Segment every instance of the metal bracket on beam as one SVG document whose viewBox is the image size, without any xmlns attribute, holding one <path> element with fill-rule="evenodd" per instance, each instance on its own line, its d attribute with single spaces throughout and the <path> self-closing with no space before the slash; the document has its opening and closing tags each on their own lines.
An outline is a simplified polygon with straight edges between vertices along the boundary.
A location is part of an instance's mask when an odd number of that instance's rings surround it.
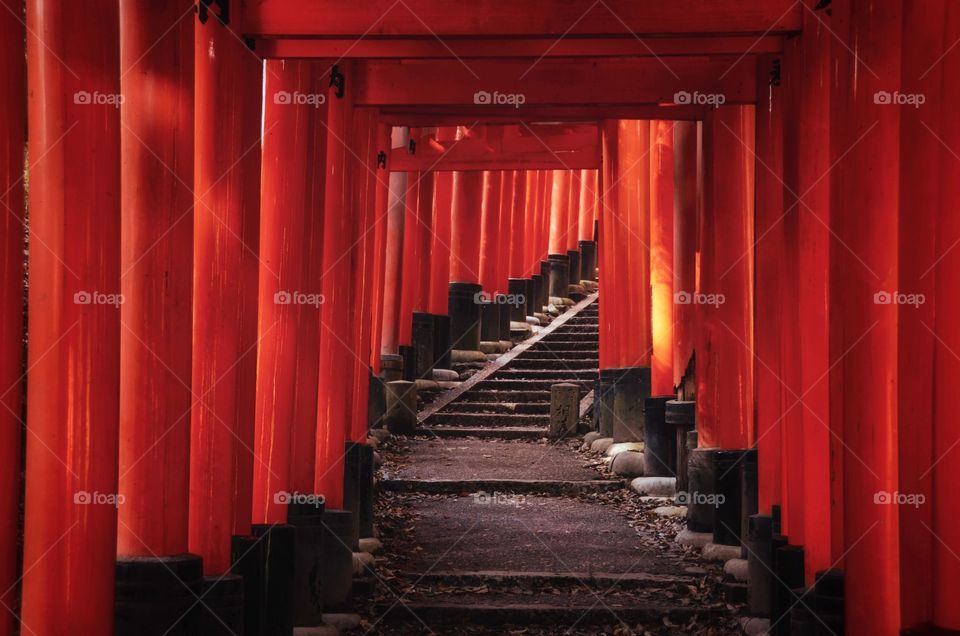
<svg viewBox="0 0 960 636">
<path fill-rule="evenodd" d="M 195 8 L 201 25 L 206 23 L 211 12 L 210 9 L 215 4 L 219 9 L 214 15 L 223 26 L 227 26 L 230 21 L 230 0 L 199 0 Z"/>
<path fill-rule="evenodd" d="M 769 86 L 778 87 L 781 85 L 781 62 L 780 58 L 774 58 L 771 62 L 771 70 L 769 76 Z"/>
<path fill-rule="evenodd" d="M 387 165 L 387 154 L 384 150 L 380 150 L 377 156 L 377 167 L 380 168 L 386 169 Z"/>
<path fill-rule="evenodd" d="M 819 0 L 817 4 L 815 5 L 813 10 L 816 11 L 824 10 L 828 16 L 833 15 L 830 7 L 832 0 Z"/>
<path fill-rule="evenodd" d="M 417 145 L 415 140 L 411 138 L 408 143 L 408 154 L 412 155 L 416 154 L 416 147 Z"/>
<path fill-rule="evenodd" d="M 336 92 L 335 94 L 337 98 L 343 98 L 345 93 L 345 76 L 339 69 L 338 65 L 334 64 L 331 69 L 329 86 L 336 87 Z"/>
</svg>

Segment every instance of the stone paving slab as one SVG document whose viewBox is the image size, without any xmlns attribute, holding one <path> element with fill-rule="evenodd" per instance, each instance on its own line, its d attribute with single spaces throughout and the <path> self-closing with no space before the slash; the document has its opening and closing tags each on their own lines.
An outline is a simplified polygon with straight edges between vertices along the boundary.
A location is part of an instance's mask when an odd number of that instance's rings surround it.
<svg viewBox="0 0 960 636">
<path fill-rule="evenodd" d="M 485 493 L 480 496 L 444 497 L 409 501 L 412 511 L 419 520 L 414 523 L 410 540 L 422 549 L 412 553 L 403 568 L 414 571 L 445 570 L 488 570 L 495 564 L 498 569 L 564 573 L 590 571 L 613 573 L 638 572 L 676 574 L 676 564 L 643 546 L 626 520 L 601 504 L 569 498 L 558 498 L 502 493 Z"/>
<path fill-rule="evenodd" d="M 423 440 L 409 440 L 409 453 L 405 455 L 406 462 L 396 471 L 384 476 L 389 478 L 445 480 L 464 479 L 529 479 L 552 480 L 591 480 L 597 477 L 597 470 L 584 465 L 582 458 L 562 444 L 550 444 L 533 442 L 465 439 Z"/>
</svg>

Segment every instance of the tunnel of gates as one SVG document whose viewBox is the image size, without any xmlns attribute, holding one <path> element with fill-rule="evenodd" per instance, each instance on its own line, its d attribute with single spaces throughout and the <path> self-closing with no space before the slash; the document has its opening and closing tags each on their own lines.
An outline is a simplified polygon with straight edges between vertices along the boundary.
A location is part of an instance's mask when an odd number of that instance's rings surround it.
<svg viewBox="0 0 960 636">
<path fill-rule="evenodd" d="M 238 555 L 238 540 L 289 519 L 283 493 L 320 493 L 329 509 L 345 507 L 344 447 L 367 440 L 369 379 L 417 364 L 417 329 L 450 330 L 428 363 L 442 365 L 442 350 L 477 350 L 581 280 L 600 275 L 600 368 L 638 377 L 642 393 L 695 400 L 699 447 L 758 450 L 759 514 L 778 513 L 781 534 L 802 550 L 800 586 L 828 568 L 843 570 L 848 632 L 879 635 L 927 625 L 959 630 L 960 536 L 956 400 L 960 361 L 960 218 L 954 206 L 960 181 L 960 125 L 951 106 L 960 93 L 960 6 L 951 2 L 759 0 L 744 2 L 470 4 L 268 0 L 181 2 L 2 0 L 2 266 L 0 550 L 1 634 L 22 623 L 32 634 L 105 634 L 112 630 L 117 559 L 198 554 L 206 576 L 225 575 Z M 499 303 L 523 297 L 506 320 Z"/>
</svg>

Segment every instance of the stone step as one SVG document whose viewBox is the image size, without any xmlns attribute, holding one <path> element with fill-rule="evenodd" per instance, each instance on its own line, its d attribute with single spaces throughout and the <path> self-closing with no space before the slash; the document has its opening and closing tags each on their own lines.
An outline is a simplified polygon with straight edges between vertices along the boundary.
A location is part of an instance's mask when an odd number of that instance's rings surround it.
<svg viewBox="0 0 960 636">
<path fill-rule="evenodd" d="M 511 362 L 509 366 L 513 367 L 517 361 L 543 360 L 574 359 L 583 362 L 591 362 L 598 367 L 598 356 L 593 355 L 588 351 L 568 351 L 540 350 L 532 348 L 521 353 Z"/>
<path fill-rule="evenodd" d="M 596 354 L 598 351 L 598 342 L 578 341 L 560 339 L 548 340 L 544 339 L 530 346 L 527 351 L 581 352 L 584 351 Z"/>
<path fill-rule="evenodd" d="M 483 427 L 497 427 L 501 426 L 512 427 L 534 426 L 547 427 L 549 423 L 549 415 L 531 414 L 489 413 L 449 413 L 442 411 L 429 417 L 427 421 L 431 426 L 442 425 L 446 426 Z"/>
<path fill-rule="evenodd" d="M 526 426 L 522 427 L 498 427 L 494 428 L 472 427 L 430 426 L 423 426 L 418 429 L 416 434 L 440 438 L 469 438 L 492 439 L 514 439 L 537 440 L 547 437 L 547 427 Z"/>
<path fill-rule="evenodd" d="M 500 598 L 474 594 L 448 595 L 444 598 L 376 604 L 373 611 L 380 621 L 403 622 L 419 625 L 461 625 L 468 624 L 488 626 L 507 625 L 609 625 L 614 626 L 642 624 L 662 625 L 666 619 L 674 625 L 685 625 L 696 617 L 702 619 L 709 615 L 718 615 L 725 610 L 663 603 L 638 603 L 635 599 L 623 600 L 586 593 L 582 588 L 579 592 L 559 596 L 543 594 L 540 602 L 516 602 L 528 598 L 507 593 Z"/>
<path fill-rule="evenodd" d="M 513 369 L 508 367 L 497 372 L 492 378 L 504 380 L 525 379 L 533 380 L 549 379 L 555 382 L 578 381 L 592 381 L 596 379 L 599 371 L 597 368 L 581 369 L 563 368 L 559 363 L 556 367 L 550 368 L 528 369 L 529 368 Z"/>
<path fill-rule="evenodd" d="M 625 481 L 604 479 L 584 480 L 503 479 L 394 479 L 383 479 L 378 482 L 380 488 L 387 491 L 410 492 L 419 492 L 435 494 L 473 494 L 478 503 L 487 503 L 483 498 L 493 493 L 499 495 L 519 494 L 560 495 L 573 495 L 582 493 L 615 491 L 625 487 Z"/>
<path fill-rule="evenodd" d="M 598 369 L 598 361 L 590 359 L 560 358 L 547 352 L 549 357 L 541 358 L 527 358 L 522 354 L 510 362 L 505 369 L 509 370 L 526 369 L 573 369 L 594 370 Z"/>
<path fill-rule="evenodd" d="M 473 389 L 462 394 L 454 404 L 468 402 L 497 402 L 516 403 L 525 402 L 529 403 L 534 402 L 545 402 L 549 403 L 551 399 L 551 395 L 549 390 L 543 391 L 506 391 L 484 390 Z"/>
<path fill-rule="evenodd" d="M 496 400 L 487 402 L 475 401 L 460 401 L 452 403 L 442 409 L 441 413 L 504 413 L 549 415 L 550 409 L 550 396 L 546 394 L 546 399 L 538 401 L 526 401 L 512 402 Z"/>
<path fill-rule="evenodd" d="M 542 339 L 541 342 L 553 342 L 557 341 L 576 342 L 598 342 L 599 338 L 599 334 L 595 331 L 584 332 L 569 330 L 564 330 L 562 327 Z"/>
<path fill-rule="evenodd" d="M 560 380 L 551 379 L 488 379 L 480 382 L 476 385 L 475 389 L 501 391 L 505 390 L 534 391 L 550 391 L 551 386 Z M 583 393 L 592 389 L 594 384 L 593 380 L 582 380 L 570 379 L 568 382 L 580 385 Z"/>
<path fill-rule="evenodd" d="M 584 571 L 563 573 L 543 571 L 505 570 L 479 570 L 473 571 L 433 570 L 428 572 L 403 572 L 402 576 L 424 585 L 439 584 L 453 586 L 486 586 L 490 588 L 519 586 L 542 587 L 576 587 L 585 586 L 603 591 L 613 590 L 644 589 L 682 585 L 699 585 L 699 578 L 694 576 L 686 576 L 654 574 L 644 572 L 610 573 Z"/>
</svg>

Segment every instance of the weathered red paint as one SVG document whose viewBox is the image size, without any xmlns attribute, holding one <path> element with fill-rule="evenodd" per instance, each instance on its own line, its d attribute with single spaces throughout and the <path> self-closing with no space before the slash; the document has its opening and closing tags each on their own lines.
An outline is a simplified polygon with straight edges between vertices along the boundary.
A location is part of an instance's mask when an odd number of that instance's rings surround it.
<svg viewBox="0 0 960 636">
<path fill-rule="evenodd" d="M 481 213 L 480 255 L 480 282 L 485 292 L 491 295 L 497 291 L 498 284 L 501 236 L 499 232 L 504 172 L 500 171 L 484 172 L 484 189 Z"/>
<path fill-rule="evenodd" d="M 0 114 L 0 193 L 0 246 L 0 305 L 3 309 L 0 319 L 0 406 L 0 496 L 0 590 L 0 605 L 10 609 L 15 608 L 16 599 L 19 505 L 22 460 L 21 453 L 24 348 L 23 343 L 25 199 L 23 162 L 26 139 L 26 94 L 27 70 L 25 60 L 25 24 L 19 19 L 24 9 L 24 0 L 0 0 L 0 84 L 7 88 Z M 16 617 L 13 611 L 7 611 L 0 619 L 0 636 L 8 636 L 14 632 Z"/>
<path fill-rule="evenodd" d="M 452 212 L 453 174 L 449 172 L 437 172 L 434 177 L 434 188 L 431 253 L 433 258 L 431 269 L 430 285 L 429 312 L 438 315 L 446 315 L 448 308 L 448 296 L 450 277 L 450 251 Z M 441 142 L 455 140 L 458 130 L 454 127 L 442 127 L 437 130 L 436 139 Z"/>
<path fill-rule="evenodd" d="M 230 544 L 232 534 L 249 534 L 251 521 L 256 371 L 260 145 L 262 66 L 236 36 L 214 19 L 195 26 L 195 76 L 194 257 L 192 393 L 195 397 L 191 413 L 189 551 L 203 557 L 206 575 L 223 575 L 231 565 Z"/>
<path fill-rule="evenodd" d="M 191 394 L 191 329 L 192 273 L 194 72 L 193 63 L 194 29 L 191 21 L 178 19 L 191 7 L 189 1 L 150 6 L 125 1 L 120 3 L 120 28 L 124 35 L 120 47 L 121 91 L 125 98 L 121 112 L 121 277 L 120 392 L 119 491 L 125 503 L 118 508 L 117 553 L 122 556 L 159 556 L 186 553 L 188 546 L 188 494 Z"/>
<path fill-rule="evenodd" d="M 109 499 L 117 493 L 119 351 L 120 323 L 120 114 L 116 105 L 120 91 L 119 28 L 118 2 L 75 3 L 30 1 L 27 5 L 29 156 L 43 159 L 30 165 L 29 335 L 27 386 L 26 501 L 22 591 L 22 629 L 43 636 L 58 634 L 109 634 L 113 627 L 117 505 Z M 69 57 L 72 73 L 63 63 Z M 76 99 L 85 90 L 89 98 Z"/>
<path fill-rule="evenodd" d="M 455 172 L 453 179 L 453 197 L 450 254 L 450 281 L 479 283 L 481 219 L 485 177 L 483 172 L 473 172 Z"/>
<path fill-rule="evenodd" d="M 650 122 L 650 224 L 651 320 L 652 343 L 651 364 L 651 391 L 654 396 L 674 393 L 674 319 L 673 315 L 674 299 L 673 281 L 674 235 L 674 189 L 673 124 L 659 120 Z"/>
<path fill-rule="evenodd" d="M 691 294 L 696 290 L 697 270 L 697 224 L 700 216 L 701 192 L 699 140 L 699 124 L 692 122 L 674 122 L 674 234 L 673 285 L 675 294 Z M 692 304 L 674 301 L 674 385 L 680 385 L 693 359 L 697 312 Z M 683 298 L 677 295 L 676 300 Z"/>
</svg>

